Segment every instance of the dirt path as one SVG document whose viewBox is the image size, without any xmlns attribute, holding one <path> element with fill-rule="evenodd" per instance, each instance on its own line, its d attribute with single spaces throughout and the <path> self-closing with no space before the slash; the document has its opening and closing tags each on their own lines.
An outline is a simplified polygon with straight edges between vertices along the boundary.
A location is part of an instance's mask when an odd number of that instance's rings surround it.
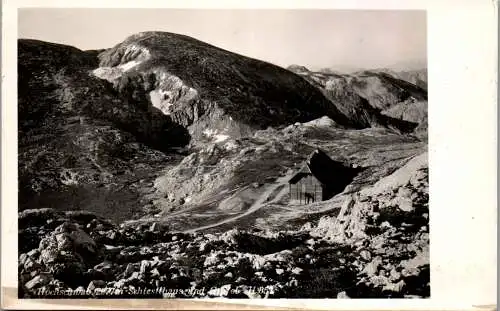
<svg viewBox="0 0 500 311">
<path fill-rule="evenodd" d="M 272 184 L 267 186 L 267 188 L 259 197 L 250 207 L 250 208 L 243 213 L 233 217 L 228 218 L 216 223 L 199 227 L 184 231 L 184 233 L 193 233 L 197 231 L 208 229 L 222 225 L 236 220 L 246 216 L 255 212 L 260 209 L 263 205 L 276 202 L 282 198 L 287 192 L 287 187 L 284 187 L 272 200 L 268 201 L 267 200 L 272 193 L 279 187 L 287 184 L 289 179 L 296 173 L 293 171 L 289 171 L 288 174 L 279 178 Z"/>
<path fill-rule="evenodd" d="M 289 214 L 292 213 L 296 215 L 296 217 L 300 217 L 300 215 L 307 215 L 318 214 L 336 210 L 341 208 L 342 203 L 350 196 L 346 194 L 341 194 L 327 201 L 322 201 L 305 205 L 287 206 L 280 205 L 275 207 L 277 207 Z"/>
</svg>

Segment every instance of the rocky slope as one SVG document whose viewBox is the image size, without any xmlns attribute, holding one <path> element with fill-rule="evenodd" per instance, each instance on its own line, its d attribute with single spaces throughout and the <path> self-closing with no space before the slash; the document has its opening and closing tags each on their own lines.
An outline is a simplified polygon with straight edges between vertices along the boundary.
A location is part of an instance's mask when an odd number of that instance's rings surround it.
<svg viewBox="0 0 500 311">
<path fill-rule="evenodd" d="M 138 89 L 148 94 L 151 103 L 178 123 L 188 129 L 194 140 L 202 140 L 208 131 L 221 139 L 225 137 L 238 137 L 245 136 L 253 130 L 282 125 L 292 122 L 303 122 L 326 115 L 336 121 L 339 125 L 360 128 L 365 126 L 348 119 L 325 99 L 322 94 L 298 77 L 281 68 L 265 62 L 238 55 L 186 36 L 163 32 L 144 32 L 129 37 L 112 48 L 99 54 L 99 67 L 93 71 L 95 76 L 108 80 L 118 89 L 127 88 Z"/>
<path fill-rule="evenodd" d="M 280 206 L 269 206 L 268 201 L 284 202 L 287 206 L 287 181 L 282 182 L 278 181 L 298 170 L 311 152 L 318 148 L 324 150 L 331 158 L 348 166 L 363 168 L 362 172 L 344 189 L 346 193 L 370 185 L 405 163 L 411 157 L 426 150 L 426 144 L 415 138 L 398 135 L 386 129 L 345 130 L 336 128 L 331 119 L 325 117 L 313 121 L 291 125 L 281 130 L 271 129 L 259 131 L 249 137 L 210 144 L 193 152 L 174 168 L 165 171 L 155 181 L 155 192 L 148 197 L 152 200 L 153 210 L 160 212 L 152 219 L 167 222 L 175 229 L 188 229 L 209 224 L 244 213 L 251 208 L 255 202 L 265 196 L 265 206 L 256 213 L 227 224 L 226 229 L 236 226 L 256 227 L 263 221 L 262 228 L 278 225 L 284 220 L 290 218 L 301 218 L 298 208 L 289 215 L 284 215 Z M 269 188 L 275 188 L 275 192 L 269 193 Z"/>
<path fill-rule="evenodd" d="M 349 125 L 348 119 L 334 110 L 320 93 L 298 77 L 272 65 L 241 57 L 186 37 L 170 34 L 155 33 L 133 36 L 115 48 L 102 51 L 82 51 L 72 47 L 33 40 L 18 40 L 19 99 L 18 118 L 19 136 L 19 172 L 20 208 L 45 207 L 87 209 L 102 213 L 112 211 L 117 219 L 124 219 L 141 212 L 149 203 L 143 199 L 145 193 L 153 191 L 152 182 L 159 171 L 177 163 L 181 157 L 175 149 L 192 143 L 222 141 L 231 136 L 238 137 L 270 124 L 279 124 L 289 120 L 307 120 L 325 113 L 335 118 L 337 124 Z M 147 56 L 150 62 L 142 64 L 143 71 L 127 69 L 127 74 L 120 73 L 113 83 L 96 77 L 95 72 L 104 72 L 107 65 L 120 72 L 125 68 L 112 62 L 133 62 Z M 190 75 L 181 77 L 202 88 L 191 89 L 198 94 L 194 100 L 186 100 L 185 83 L 169 74 L 167 69 L 175 73 L 190 63 Z M 163 99 L 157 102 L 155 92 L 181 95 L 182 99 L 172 96 L 175 103 L 173 113 L 161 110 L 167 102 Z M 144 44 L 144 55 L 140 54 L 141 49 L 133 50 L 140 44 Z M 168 53 L 174 53 L 178 57 L 174 62 Z M 220 58 L 228 61 L 226 65 L 217 63 Z M 171 45 L 181 50 L 175 51 L 167 49 Z"/>
<path fill-rule="evenodd" d="M 93 77 L 88 73 L 99 64 L 95 52 L 84 52 L 72 47 L 32 40 L 19 40 L 18 84 L 19 90 L 18 117 L 19 209 L 50 207 L 68 209 L 85 209 L 112 215 L 118 219 L 129 218 L 141 208 L 140 192 L 147 188 L 149 178 L 154 178 L 155 172 L 169 163 L 175 163 L 178 156 L 172 151 L 173 147 L 186 145 L 189 141 L 189 135 L 186 130 L 173 122 L 171 118 L 154 109 L 138 93 L 132 94 L 116 92 L 109 83 Z"/>
<path fill-rule="evenodd" d="M 20 297 L 131 297 L 198 298 L 222 297 L 237 298 L 313 298 L 428 297 L 430 293 L 429 280 L 428 175 L 426 154 L 422 154 L 371 187 L 355 193 L 342 203 L 340 214 L 336 217 L 324 216 L 318 221 L 307 222 L 300 229 L 275 231 L 249 231 L 233 230 L 212 234 L 184 234 L 169 230 L 166 226 L 156 223 L 134 227 L 119 226 L 89 213 L 75 212 L 60 213 L 50 209 L 22 211 L 19 215 L 20 245 L 19 268 Z"/>
<path fill-rule="evenodd" d="M 426 68 L 422 69 L 408 70 L 399 70 L 381 69 L 378 71 L 384 72 L 398 79 L 403 80 L 410 83 L 415 85 L 427 91 L 428 79 L 428 73 Z"/>
<path fill-rule="evenodd" d="M 427 114 L 427 90 L 419 85 L 423 85 L 422 79 L 426 78 L 426 72 L 397 72 L 386 70 L 378 70 L 362 71 L 346 74 L 328 70 L 317 72 L 311 71 L 302 66 L 292 65 L 288 69 L 304 78 L 317 87 L 345 114 L 353 118 L 360 120 L 373 127 L 385 127 L 399 129 L 414 130 L 418 125 L 422 125 Z"/>
</svg>

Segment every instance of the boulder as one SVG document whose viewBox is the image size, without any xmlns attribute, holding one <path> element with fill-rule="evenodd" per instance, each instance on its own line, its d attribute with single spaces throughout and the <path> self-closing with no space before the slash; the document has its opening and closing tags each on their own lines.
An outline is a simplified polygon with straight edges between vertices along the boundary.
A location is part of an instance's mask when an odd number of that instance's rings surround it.
<svg viewBox="0 0 500 311">
<path fill-rule="evenodd" d="M 77 292 L 82 293 L 86 291 L 85 288 L 86 287 L 80 286 L 78 287 L 73 291 Z"/>
<path fill-rule="evenodd" d="M 87 291 L 92 293 L 97 288 L 102 288 L 106 286 L 106 282 L 102 280 L 92 280 L 89 284 L 87 288 Z"/>
<path fill-rule="evenodd" d="M 150 271 L 151 277 L 156 278 L 158 278 L 160 276 L 160 272 L 159 271 L 157 268 L 154 268 Z"/>
<path fill-rule="evenodd" d="M 18 225 L 19 229 L 23 229 L 29 227 L 37 226 L 41 226 L 47 223 L 47 221 L 51 219 L 55 219 L 63 215 L 51 208 L 42 208 L 40 209 L 27 209 L 22 211 L 18 213 Z"/>
<path fill-rule="evenodd" d="M 390 272 L 389 280 L 390 279 L 392 281 L 396 281 L 400 279 L 401 277 L 401 273 L 396 270 L 396 268 L 393 268 Z"/>
<path fill-rule="evenodd" d="M 369 276 L 376 275 L 380 266 L 382 263 L 382 258 L 379 256 L 377 256 L 369 263 L 364 267 L 363 272 L 364 273 Z"/>
<path fill-rule="evenodd" d="M 371 259 L 371 253 L 367 250 L 363 250 L 360 252 L 360 256 L 363 260 L 367 261 L 370 261 Z"/>
<path fill-rule="evenodd" d="M 112 269 L 113 265 L 114 264 L 108 261 L 104 261 L 100 263 L 96 265 L 95 265 L 93 269 L 99 271 L 104 271 L 102 272 L 110 271 Z"/>
<path fill-rule="evenodd" d="M 262 298 L 262 296 L 254 290 L 250 288 L 244 287 L 242 291 L 243 291 L 243 295 L 244 293 L 248 298 L 253 299 L 258 299 Z"/>
<path fill-rule="evenodd" d="M 345 291 L 341 291 L 343 292 L 339 292 L 337 295 L 337 298 L 340 299 L 350 299 L 350 298 Z"/>
<path fill-rule="evenodd" d="M 403 268 L 401 272 L 401 275 L 405 277 L 414 276 L 418 276 L 420 273 L 420 269 L 416 267 L 411 267 L 407 268 Z"/>
<path fill-rule="evenodd" d="M 160 231 L 160 227 L 158 223 L 154 222 L 155 223 L 152 223 L 149 229 L 149 231 L 153 232 L 157 232 Z"/>
<path fill-rule="evenodd" d="M 59 248 L 72 248 L 83 256 L 86 255 L 91 256 L 95 256 L 98 250 L 95 241 L 84 231 L 76 224 L 67 222 L 65 222 L 59 226 L 54 230 L 54 234 L 57 240 Z"/>
<path fill-rule="evenodd" d="M 139 272 L 144 275 L 144 273 L 145 275 L 148 269 L 149 269 L 150 263 L 148 260 L 142 260 L 141 263 Z"/>
<path fill-rule="evenodd" d="M 125 279 L 120 279 L 114 283 L 114 287 L 118 289 L 122 289 L 125 285 L 126 281 Z"/>
<path fill-rule="evenodd" d="M 133 264 L 132 263 L 128 263 L 126 267 L 124 273 L 123 271 L 123 275 L 126 279 L 128 277 L 134 272 L 135 268 Z"/>
<path fill-rule="evenodd" d="M 59 226 L 51 233 L 42 239 L 39 244 L 40 258 L 41 263 L 45 266 L 45 269 L 53 274 L 54 278 L 58 279 L 73 287 L 81 285 L 84 280 L 83 276 L 87 270 L 99 261 L 100 249 L 91 237 L 86 233 L 76 224 L 65 222 Z"/>
<path fill-rule="evenodd" d="M 297 275 L 302 274 L 300 273 L 304 270 L 302 268 L 296 267 L 291 270 L 292 273 Z"/>
<path fill-rule="evenodd" d="M 384 291 L 401 292 L 405 285 L 405 282 L 402 280 L 397 283 L 387 283 L 387 284 L 383 286 L 382 290 Z"/>
<path fill-rule="evenodd" d="M 25 263 L 29 258 L 29 256 L 25 253 L 21 253 L 18 258 L 18 263 L 19 267 L 23 267 Z"/>
<path fill-rule="evenodd" d="M 56 247 L 51 246 L 49 247 L 45 247 L 41 249 L 41 261 L 42 261 L 44 265 L 49 266 L 57 261 L 59 253 L 59 252 L 56 245 Z"/>
<path fill-rule="evenodd" d="M 31 272 L 37 270 L 41 268 L 41 266 L 38 262 L 34 261 L 31 257 L 27 257 L 27 258 L 24 262 L 23 268 L 25 272 Z"/>
<path fill-rule="evenodd" d="M 410 178 L 409 182 L 412 186 L 417 187 L 424 183 L 428 176 L 428 173 L 425 172 L 425 170 L 421 169 L 416 171 L 415 172 Z"/>
<path fill-rule="evenodd" d="M 371 276 L 366 283 L 367 284 L 376 287 L 382 286 L 388 283 L 387 277 L 376 275 L 375 276 Z"/>
<path fill-rule="evenodd" d="M 42 273 L 36 276 L 25 284 L 25 288 L 29 290 L 32 290 L 48 284 L 53 278 L 52 274 L 46 273 Z"/>
<path fill-rule="evenodd" d="M 405 187 L 399 187 L 397 191 L 397 195 L 398 197 L 407 198 L 411 198 L 412 194 L 412 191 L 409 189 Z"/>
<path fill-rule="evenodd" d="M 406 197 L 402 198 L 403 197 L 399 197 L 395 199 L 395 202 L 399 209 L 405 212 L 410 212 L 414 210 L 413 203 L 411 199 L 411 198 Z"/>
<path fill-rule="evenodd" d="M 40 254 L 40 253 L 38 249 L 33 249 L 27 253 L 28 256 L 34 259 L 38 258 Z"/>
</svg>

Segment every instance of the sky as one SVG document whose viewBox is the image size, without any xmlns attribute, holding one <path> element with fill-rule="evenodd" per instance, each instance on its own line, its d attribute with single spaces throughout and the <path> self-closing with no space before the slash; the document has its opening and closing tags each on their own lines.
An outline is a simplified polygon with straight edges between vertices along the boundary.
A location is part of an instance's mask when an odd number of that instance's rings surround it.
<svg viewBox="0 0 500 311">
<path fill-rule="evenodd" d="M 165 31 L 184 34 L 234 52 L 273 63 L 283 67 L 293 64 L 302 65 L 312 69 L 328 68 L 344 70 L 369 69 L 379 68 L 410 69 L 426 66 L 427 60 L 427 44 L 426 11 L 307 10 L 259 9 L 162 9 L 42 8 L 18 10 L 18 38 L 29 38 L 71 45 L 81 49 L 94 49 L 109 48 L 122 41 L 129 35 L 143 31 Z"/>
</svg>

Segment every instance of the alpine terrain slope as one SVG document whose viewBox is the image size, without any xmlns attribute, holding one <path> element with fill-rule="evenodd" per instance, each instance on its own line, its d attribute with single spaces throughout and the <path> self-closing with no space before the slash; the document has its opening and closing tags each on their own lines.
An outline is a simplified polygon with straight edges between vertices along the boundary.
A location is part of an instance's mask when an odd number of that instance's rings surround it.
<svg viewBox="0 0 500 311">
<path fill-rule="evenodd" d="M 423 139 L 427 138 L 427 70 L 409 71 L 395 71 L 387 69 L 367 70 L 346 74 L 327 69 L 320 71 L 311 71 L 304 66 L 292 65 L 287 69 L 303 77 L 320 90 L 347 115 L 352 115 L 373 126 L 384 125 L 389 127 L 403 121 L 410 122 L 414 134 Z"/>
<path fill-rule="evenodd" d="M 376 70 L 345 75 L 331 71 L 313 72 L 304 67 L 292 66 L 287 69 L 227 51 L 183 35 L 164 32 L 144 32 L 130 36 L 112 48 L 84 51 L 70 46 L 28 39 L 18 39 L 18 132 L 19 238 L 18 291 L 21 298 L 206 298 L 215 297 L 238 298 L 414 298 L 430 296 L 427 125 L 427 90 L 410 78 Z M 307 203 L 292 204 L 290 179 L 309 168 L 316 154 L 326 154 L 334 164 L 317 167 L 327 179 L 339 182 L 333 196 Z"/>
</svg>

